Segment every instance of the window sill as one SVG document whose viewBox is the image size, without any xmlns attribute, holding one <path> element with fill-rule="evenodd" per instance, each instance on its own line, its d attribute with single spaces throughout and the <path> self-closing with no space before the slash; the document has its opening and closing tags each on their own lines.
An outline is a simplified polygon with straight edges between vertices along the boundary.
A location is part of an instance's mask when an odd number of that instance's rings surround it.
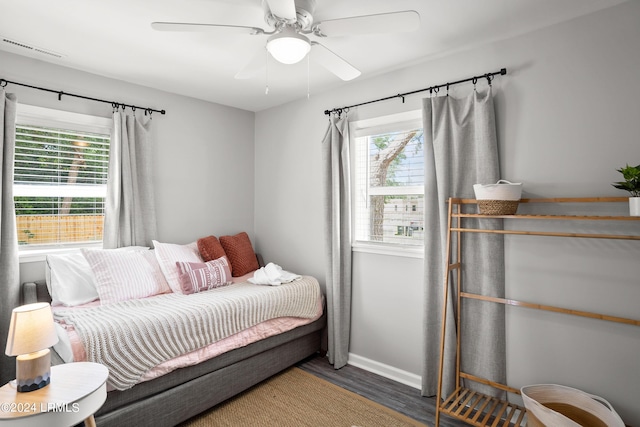
<svg viewBox="0 0 640 427">
<path fill-rule="evenodd" d="M 375 254 L 414 258 L 424 258 L 424 246 L 408 246 L 388 244 L 380 244 L 360 242 L 352 243 L 352 252 L 372 253 Z"/>
<path fill-rule="evenodd" d="M 45 261 L 47 255 L 57 255 L 77 252 L 82 248 L 102 248 L 101 242 L 96 244 L 88 244 L 80 246 L 49 247 L 43 248 L 19 249 L 19 263 L 25 263 Z"/>
</svg>

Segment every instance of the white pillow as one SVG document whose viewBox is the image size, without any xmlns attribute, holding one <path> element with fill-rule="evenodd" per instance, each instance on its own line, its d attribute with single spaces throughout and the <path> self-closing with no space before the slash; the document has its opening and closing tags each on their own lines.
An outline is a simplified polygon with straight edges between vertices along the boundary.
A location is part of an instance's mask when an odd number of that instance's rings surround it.
<svg viewBox="0 0 640 427">
<path fill-rule="evenodd" d="M 122 301 L 146 297 L 170 291 L 154 255 L 152 251 L 121 251 L 110 249 L 81 249 L 93 272 L 97 291 L 102 305 Z"/>
<path fill-rule="evenodd" d="M 47 255 L 45 265 L 45 274 L 47 287 L 52 300 L 51 306 L 61 305 L 66 306 L 74 306 L 84 304 L 100 298 L 96 289 L 93 273 L 91 267 L 80 250 L 76 252 L 56 255 Z M 148 251 L 149 247 L 137 246 L 131 246 L 116 249 L 119 251 Z"/>
<path fill-rule="evenodd" d="M 56 255 L 48 255 L 46 258 L 46 264 L 45 271 L 47 288 L 52 298 L 51 306 L 63 305 L 66 306 L 74 306 L 84 304 L 95 300 L 99 298 L 95 285 L 91 268 L 82 253 L 78 251 L 77 253 L 72 253 Z"/>
<path fill-rule="evenodd" d="M 176 263 L 179 262 L 185 262 L 202 263 L 203 261 L 197 247 L 197 242 L 193 242 L 187 245 L 183 245 L 167 243 L 163 243 L 153 240 L 156 258 L 167 282 L 174 293 L 181 294 L 180 271 Z"/>
</svg>

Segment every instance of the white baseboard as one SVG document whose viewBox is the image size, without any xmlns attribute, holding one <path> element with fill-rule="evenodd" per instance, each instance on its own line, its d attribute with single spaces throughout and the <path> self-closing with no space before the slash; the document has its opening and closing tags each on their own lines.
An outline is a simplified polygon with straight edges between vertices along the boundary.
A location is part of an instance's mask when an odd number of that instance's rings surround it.
<svg viewBox="0 0 640 427">
<path fill-rule="evenodd" d="M 347 364 L 351 365 L 368 371 L 417 389 L 421 389 L 421 376 L 366 358 L 349 352 Z"/>
</svg>

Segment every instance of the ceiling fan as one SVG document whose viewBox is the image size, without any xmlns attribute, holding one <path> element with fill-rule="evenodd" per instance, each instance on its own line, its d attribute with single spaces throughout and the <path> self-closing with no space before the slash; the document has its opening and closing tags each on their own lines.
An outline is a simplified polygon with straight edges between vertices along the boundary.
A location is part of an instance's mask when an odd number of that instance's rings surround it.
<svg viewBox="0 0 640 427">
<path fill-rule="evenodd" d="M 317 0 L 262 0 L 266 23 L 269 29 L 247 26 L 206 23 L 156 22 L 151 23 L 152 28 L 159 31 L 196 32 L 215 32 L 220 31 L 233 32 L 255 36 L 264 35 L 269 36 L 266 42 L 266 49 L 273 58 L 284 64 L 293 64 L 299 62 L 311 51 L 311 59 L 346 82 L 359 76 L 361 72 L 345 60 L 315 40 L 311 40 L 308 36 L 320 38 L 411 31 L 418 29 L 420 22 L 419 13 L 411 10 L 333 19 L 314 23 L 313 16 Z M 255 75 L 265 64 L 264 50 L 261 48 L 246 65 L 235 75 L 235 79 L 247 79 Z"/>
</svg>

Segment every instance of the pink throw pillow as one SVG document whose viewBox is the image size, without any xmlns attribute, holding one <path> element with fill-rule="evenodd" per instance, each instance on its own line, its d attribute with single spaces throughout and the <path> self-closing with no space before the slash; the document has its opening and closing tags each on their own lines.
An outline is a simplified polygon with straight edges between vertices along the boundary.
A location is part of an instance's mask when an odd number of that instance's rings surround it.
<svg viewBox="0 0 640 427">
<path fill-rule="evenodd" d="M 204 263 L 200 263 L 177 261 L 176 265 L 179 271 L 179 278 L 182 294 L 186 295 L 205 291 L 230 284 L 232 276 L 226 256 L 221 258 Z"/>
</svg>

